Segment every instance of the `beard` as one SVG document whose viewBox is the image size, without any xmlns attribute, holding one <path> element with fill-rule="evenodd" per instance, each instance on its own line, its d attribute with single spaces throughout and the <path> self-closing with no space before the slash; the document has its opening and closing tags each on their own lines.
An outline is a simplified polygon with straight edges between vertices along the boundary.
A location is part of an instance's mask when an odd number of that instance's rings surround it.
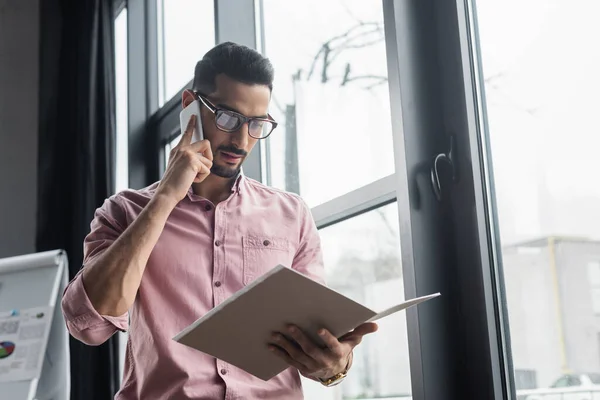
<svg viewBox="0 0 600 400">
<path fill-rule="evenodd" d="M 243 161 L 243 159 L 237 167 L 225 166 L 214 163 L 211 169 L 211 174 L 224 178 L 228 179 L 235 178 L 239 174 Z M 245 158 L 248 154 L 247 152 L 234 146 L 230 145 L 222 145 L 218 147 L 217 151 L 222 151 L 242 156 Z"/>
<path fill-rule="evenodd" d="M 236 167 L 231 167 L 223 166 L 215 164 L 211 167 L 211 174 L 224 178 L 229 179 L 236 177 L 239 173 L 242 164 L 240 162 L 240 165 Z"/>
</svg>

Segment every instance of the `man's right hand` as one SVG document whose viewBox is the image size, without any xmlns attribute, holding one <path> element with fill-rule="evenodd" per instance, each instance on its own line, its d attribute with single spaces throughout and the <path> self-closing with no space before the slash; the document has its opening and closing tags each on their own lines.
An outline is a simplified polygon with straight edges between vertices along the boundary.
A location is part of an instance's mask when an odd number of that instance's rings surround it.
<svg viewBox="0 0 600 400">
<path fill-rule="evenodd" d="M 188 123 L 186 130 L 177 146 L 172 149 L 170 153 L 170 157 L 166 171 L 157 189 L 156 194 L 168 198 L 172 203 L 173 207 L 185 197 L 192 183 L 200 183 L 210 174 L 213 158 L 210 142 L 206 140 L 191 143 L 195 124 L 196 117 L 194 114 Z"/>
</svg>

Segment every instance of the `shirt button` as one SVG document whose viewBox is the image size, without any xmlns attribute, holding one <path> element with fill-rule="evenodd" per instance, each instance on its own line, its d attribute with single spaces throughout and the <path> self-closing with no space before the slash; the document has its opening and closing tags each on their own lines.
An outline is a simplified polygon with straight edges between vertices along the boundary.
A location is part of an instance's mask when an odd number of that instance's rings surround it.
<svg viewBox="0 0 600 400">
<path fill-rule="evenodd" d="M 216 281 L 215 284 L 216 287 L 220 287 L 221 286 L 221 282 L 220 281 Z"/>
<path fill-rule="evenodd" d="M 208 204 L 206 205 L 205 206 L 205 211 L 210 211 L 212 208 L 212 206 Z"/>
<path fill-rule="evenodd" d="M 217 240 L 216 242 L 215 240 L 215 244 L 217 247 L 221 245 L 221 241 Z"/>
<path fill-rule="evenodd" d="M 222 375 L 226 375 L 227 374 L 227 370 L 225 369 L 221 369 L 221 371 L 220 371 Z"/>
<path fill-rule="evenodd" d="M 270 241 L 269 240 L 265 240 L 263 243 L 264 246 L 268 246 L 270 245 Z"/>
</svg>

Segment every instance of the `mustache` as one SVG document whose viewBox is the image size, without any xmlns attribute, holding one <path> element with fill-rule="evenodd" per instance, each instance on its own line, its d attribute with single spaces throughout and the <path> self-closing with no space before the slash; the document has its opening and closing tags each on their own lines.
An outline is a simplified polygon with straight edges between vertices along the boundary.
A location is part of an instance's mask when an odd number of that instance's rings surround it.
<svg viewBox="0 0 600 400">
<path fill-rule="evenodd" d="M 234 146 L 230 145 L 220 145 L 217 150 L 220 151 L 226 152 L 241 156 L 247 156 L 248 154 L 247 152 Z"/>
</svg>

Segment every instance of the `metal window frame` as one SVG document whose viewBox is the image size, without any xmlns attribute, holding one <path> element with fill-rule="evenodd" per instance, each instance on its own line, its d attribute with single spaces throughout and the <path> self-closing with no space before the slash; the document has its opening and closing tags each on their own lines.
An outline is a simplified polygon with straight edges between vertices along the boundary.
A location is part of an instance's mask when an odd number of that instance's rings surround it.
<svg viewBox="0 0 600 400">
<path fill-rule="evenodd" d="M 472 0 L 383 0 L 395 165 L 396 173 L 311 209 L 318 227 L 323 228 L 397 200 L 405 293 L 407 298 L 440 291 L 442 298 L 406 311 L 413 399 L 514 399 L 515 394 L 510 347 L 497 228 L 492 222 L 495 217 L 492 177 L 483 173 L 491 169 L 483 134 L 485 107 L 478 77 L 480 72 L 475 38 L 476 28 Z M 180 92 L 158 110 L 158 80 L 156 1 L 128 0 L 129 70 L 130 186 L 139 188 L 160 178 L 165 143 L 178 134 Z M 215 0 L 217 43 L 232 40 L 264 51 L 262 18 L 262 0 Z M 454 183 L 442 176 L 442 200 L 438 201 L 431 187 L 431 164 L 436 155 L 447 152 L 450 133 L 454 137 L 458 180 Z M 268 181 L 267 146 L 263 144 L 255 149 L 244 165 L 245 174 L 260 181 Z M 235 8 L 235 13 L 221 11 Z"/>
<path fill-rule="evenodd" d="M 418 399 L 465 399 L 469 398 L 502 399 L 516 398 L 511 378 L 512 374 L 505 308 L 502 299 L 502 283 L 493 252 L 496 235 L 490 221 L 493 213 L 483 171 L 479 107 L 475 83 L 479 71 L 475 69 L 472 12 L 465 0 L 409 0 L 403 1 L 383 0 L 395 154 L 400 230 L 406 296 L 411 297 L 438 291 L 442 293 L 441 299 L 407 311 L 407 317 L 413 396 Z M 457 180 L 445 179 L 442 186 L 442 200 L 438 200 L 432 189 L 431 168 L 437 155 L 447 153 L 451 135 L 454 139 L 453 148 Z"/>
<path fill-rule="evenodd" d="M 159 174 L 159 165 L 156 151 L 157 139 L 156 131 L 152 125 L 148 123 L 150 117 L 158 108 L 159 81 L 158 76 L 157 16 L 156 1 L 134 0 L 127 0 L 128 14 L 128 98 L 129 158 L 129 187 L 137 189 L 147 186 L 156 180 Z"/>
<path fill-rule="evenodd" d="M 367 212 L 387 205 L 396 201 L 396 190 L 395 177 L 393 174 L 326 202 L 311 209 L 312 215 L 319 230 Z"/>
<path fill-rule="evenodd" d="M 479 240 L 482 245 L 483 271 L 485 276 L 486 292 L 488 300 L 488 323 L 490 327 L 490 345 L 498 361 L 494 374 L 506 398 L 517 399 L 514 368 L 511 349 L 508 309 L 505 287 L 498 216 L 495 192 L 491 147 L 488 136 L 487 112 L 483 72 L 476 7 L 473 0 L 464 0 L 457 3 L 458 9 L 458 21 L 461 37 L 461 45 L 467 109 L 471 155 L 477 162 L 473 164 L 473 182 L 476 187 L 476 203 L 478 207 L 478 226 L 481 237 L 486 237 L 487 241 Z"/>
</svg>

